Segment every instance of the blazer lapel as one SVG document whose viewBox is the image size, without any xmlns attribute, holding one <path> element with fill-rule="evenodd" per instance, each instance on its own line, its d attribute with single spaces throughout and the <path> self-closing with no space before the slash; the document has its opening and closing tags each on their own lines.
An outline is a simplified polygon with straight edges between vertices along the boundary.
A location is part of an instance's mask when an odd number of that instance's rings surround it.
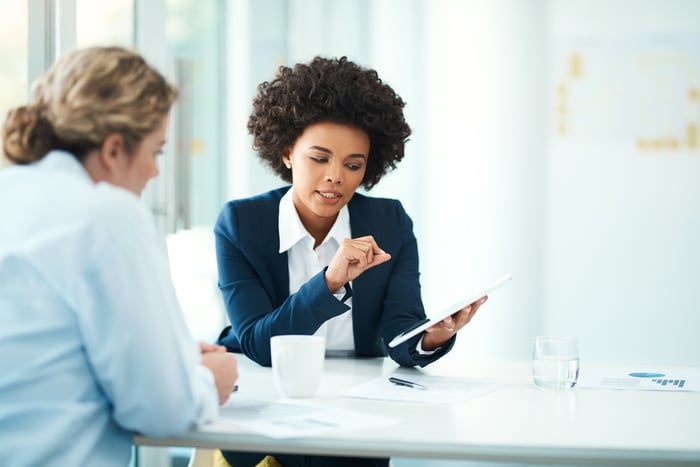
<svg viewBox="0 0 700 467">
<path fill-rule="evenodd" d="M 368 339 L 360 340 L 357 336 L 372 336 L 379 329 L 369 329 L 372 325 L 371 315 L 373 311 L 369 306 L 375 287 L 369 274 L 365 273 L 353 280 L 352 312 L 353 316 L 353 329 L 355 348 L 357 355 L 366 355 L 372 352 L 373 343 Z M 376 235 L 376 225 L 373 229 L 368 219 L 366 209 L 370 206 L 361 195 L 355 194 L 353 198 L 348 204 L 352 239 L 369 235 Z"/>
</svg>

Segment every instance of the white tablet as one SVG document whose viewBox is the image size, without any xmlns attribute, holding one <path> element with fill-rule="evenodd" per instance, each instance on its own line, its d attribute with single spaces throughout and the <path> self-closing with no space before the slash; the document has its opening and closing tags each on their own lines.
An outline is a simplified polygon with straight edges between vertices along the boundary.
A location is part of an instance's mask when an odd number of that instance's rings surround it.
<svg viewBox="0 0 700 467">
<path fill-rule="evenodd" d="M 391 341 L 388 345 L 392 348 L 400 344 L 449 316 L 455 313 L 466 306 L 476 301 L 490 292 L 509 281 L 512 277 L 512 273 L 508 273 L 482 288 L 477 292 L 469 295 L 465 298 L 444 309 L 440 312 L 431 317 L 418 322 L 402 332 Z"/>
</svg>

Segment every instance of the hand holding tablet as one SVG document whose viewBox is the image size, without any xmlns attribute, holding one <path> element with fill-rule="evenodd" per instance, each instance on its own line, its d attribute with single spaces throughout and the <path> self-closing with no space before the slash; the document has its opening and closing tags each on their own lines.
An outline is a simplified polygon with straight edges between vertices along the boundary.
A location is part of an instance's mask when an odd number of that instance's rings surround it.
<svg viewBox="0 0 700 467">
<path fill-rule="evenodd" d="M 392 348 L 400 344 L 446 318 L 457 312 L 468 305 L 476 301 L 507 282 L 512 278 L 512 274 L 508 273 L 480 289 L 475 293 L 469 295 L 448 307 L 444 309 L 439 313 L 430 318 L 418 322 L 402 332 L 391 341 L 388 345 Z"/>
</svg>

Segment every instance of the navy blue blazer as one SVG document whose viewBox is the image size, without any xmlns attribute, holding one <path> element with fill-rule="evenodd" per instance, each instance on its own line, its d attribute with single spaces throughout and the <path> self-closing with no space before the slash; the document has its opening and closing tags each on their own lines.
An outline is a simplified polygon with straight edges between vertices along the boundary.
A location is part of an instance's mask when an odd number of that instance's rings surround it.
<svg viewBox="0 0 700 467">
<path fill-rule="evenodd" d="M 327 320 L 350 309 L 328 290 L 322 270 L 290 296 L 287 252 L 279 253 L 279 201 L 290 187 L 285 187 L 252 197 L 228 202 L 221 210 L 214 229 L 220 288 L 231 325 L 224 329 L 217 341 L 231 351 L 240 351 L 263 366 L 271 366 L 270 337 L 282 334 L 312 334 Z M 411 220 L 398 200 L 373 198 L 356 193 L 348 204 L 352 238 L 373 235 L 378 245 L 393 257 L 390 261 L 367 270 L 354 280 L 352 294 L 353 331 L 356 356 L 363 357 L 389 356 L 402 366 L 425 366 L 448 352 L 454 344 L 454 338 L 430 356 L 420 355 L 415 349 L 419 335 L 392 349 L 385 345 L 407 327 L 426 318 L 420 292 L 417 244 Z"/>
</svg>

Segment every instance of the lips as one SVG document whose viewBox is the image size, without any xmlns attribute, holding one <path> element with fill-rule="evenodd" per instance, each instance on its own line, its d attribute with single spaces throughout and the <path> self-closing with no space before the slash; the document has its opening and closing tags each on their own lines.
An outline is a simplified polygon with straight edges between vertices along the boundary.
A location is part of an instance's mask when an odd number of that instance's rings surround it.
<svg viewBox="0 0 700 467">
<path fill-rule="evenodd" d="M 315 193 L 316 193 L 318 202 L 323 205 L 335 207 L 342 203 L 343 197 L 342 193 L 335 191 L 326 191 L 316 190 Z"/>
<path fill-rule="evenodd" d="M 319 191 L 317 190 L 316 192 L 323 197 L 330 200 L 340 198 L 342 195 L 340 193 L 328 191 Z"/>
</svg>

